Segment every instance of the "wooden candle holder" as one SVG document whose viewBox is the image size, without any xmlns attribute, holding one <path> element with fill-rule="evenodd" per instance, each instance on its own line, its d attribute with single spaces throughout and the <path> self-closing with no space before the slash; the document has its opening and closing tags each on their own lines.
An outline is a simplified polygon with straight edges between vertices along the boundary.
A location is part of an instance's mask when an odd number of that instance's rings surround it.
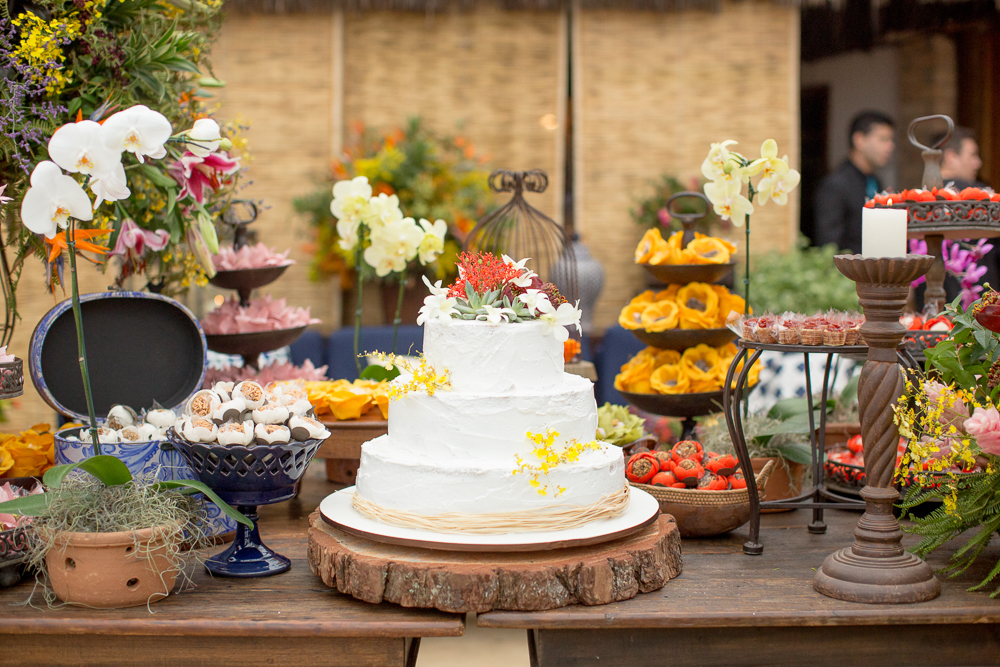
<svg viewBox="0 0 1000 667">
<path fill-rule="evenodd" d="M 846 276 L 854 281 L 866 319 L 861 331 L 869 347 L 868 356 L 860 377 L 858 391 L 867 485 L 860 491 L 867 508 L 857 525 L 854 544 L 829 556 L 814 578 L 814 588 L 825 595 L 852 602 L 900 604 L 927 601 L 940 594 L 940 583 L 927 563 L 902 548 L 902 532 L 892 512 L 893 504 L 900 496 L 893 483 L 899 431 L 893 420 L 893 409 L 903 392 L 904 380 L 897 363 L 897 350 L 905 331 L 899 320 L 912 281 L 925 274 L 934 260 L 932 256 L 914 255 L 898 258 L 865 258 L 860 255 L 839 255 L 834 257 L 835 266 Z"/>
</svg>

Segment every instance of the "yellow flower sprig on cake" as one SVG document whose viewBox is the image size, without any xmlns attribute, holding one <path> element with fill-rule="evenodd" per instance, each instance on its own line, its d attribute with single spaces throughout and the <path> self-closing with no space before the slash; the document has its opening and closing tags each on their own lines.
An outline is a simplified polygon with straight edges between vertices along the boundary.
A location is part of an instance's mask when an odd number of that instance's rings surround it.
<svg viewBox="0 0 1000 667">
<path fill-rule="evenodd" d="M 439 372 L 431 365 L 421 352 L 415 363 L 411 358 L 388 353 L 377 352 L 373 355 L 379 364 L 390 371 L 395 367 L 401 370 L 400 376 L 389 385 L 388 396 L 389 401 L 400 399 L 410 392 L 422 392 L 432 397 L 437 390 L 451 388 L 450 371 L 446 370 Z"/>
<path fill-rule="evenodd" d="M 584 451 L 600 449 L 600 443 L 595 440 L 584 444 L 572 439 L 567 446 L 557 452 L 555 442 L 560 433 L 548 428 L 545 434 L 526 432 L 526 438 L 536 446 L 532 449 L 532 453 L 540 462 L 537 466 L 524 461 L 519 455 L 515 455 L 517 468 L 513 470 L 513 474 L 527 473 L 530 477 L 529 485 L 536 490 L 538 494 L 544 496 L 548 494 L 549 484 L 543 484 L 540 478 L 544 477 L 547 481 L 549 471 L 561 464 L 577 462 Z M 557 486 L 553 497 L 559 497 L 566 489 L 562 486 Z"/>
<path fill-rule="evenodd" d="M 685 247 L 681 247 L 683 232 L 678 230 L 665 241 L 659 229 L 654 228 L 647 231 L 639 242 L 635 252 L 635 262 L 640 264 L 661 265 L 724 264 L 729 262 L 732 254 L 736 252 L 736 246 L 724 239 L 717 237 L 711 237 L 695 232 L 695 238 Z"/>
<path fill-rule="evenodd" d="M 662 350 L 648 346 L 620 368 L 621 372 L 616 376 L 614 385 L 617 390 L 631 393 L 660 394 L 672 395 L 718 391 L 722 389 L 730 366 L 738 351 L 733 343 L 717 348 L 702 344 L 689 348 L 682 353 L 674 350 Z M 760 366 L 754 364 L 748 373 L 748 387 L 757 384 Z M 736 372 L 743 370 L 742 360 Z"/>
<path fill-rule="evenodd" d="M 641 329 L 651 332 L 658 332 L 676 329 L 708 329 L 725 327 L 730 312 L 743 313 L 745 308 L 744 298 L 730 292 L 725 286 L 694 282 L 686 285 L 670 285 L 667 289 L 657 292 L 648 290 L 635 297 L 622 309 L 618 321 L 622 327 L 630 330 Z"/>
<path fill-rule="evenodd" d="M 388 418 L 389 382 L 359 379 L 352 382 L 347 380 L 321 381 L 305 382 L 308 399 L 313 404 L 316 418 L 343 421 L 357 419 L 378 407 L 384 419 Z"/>
</svg>

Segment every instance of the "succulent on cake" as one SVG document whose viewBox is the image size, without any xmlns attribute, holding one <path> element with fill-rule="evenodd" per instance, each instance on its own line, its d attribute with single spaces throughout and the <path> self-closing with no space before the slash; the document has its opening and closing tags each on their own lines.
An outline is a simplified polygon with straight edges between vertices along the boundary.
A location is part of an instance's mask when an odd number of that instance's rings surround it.
<svg viewBox="0 0 1000 667">
<path fill-rule="evenodd" d="M 460 254 L 458 263 L 459 278 L 447 288 L 441 286 L 441 280 L 432 285 L 425 277 L 424 281 L 431 293 L 425 300 L 417 321 L 420 326 L 434 319 L 445 321 L 452 319 L 489 322 L 493 324 L 514 323 L 537 320 L 548 324 L 544 333 L 551 333 L 561 342 L 568 339 L 567 327 L 575 325 L 581 333 L 579 304 L 570 304 L 553 283 L 543 283 L 537 275 L 525 266 L 529 259 L 516 261 L 505 255 L 498 257 L 490 253 L 467 252 Z"/>
</svg>

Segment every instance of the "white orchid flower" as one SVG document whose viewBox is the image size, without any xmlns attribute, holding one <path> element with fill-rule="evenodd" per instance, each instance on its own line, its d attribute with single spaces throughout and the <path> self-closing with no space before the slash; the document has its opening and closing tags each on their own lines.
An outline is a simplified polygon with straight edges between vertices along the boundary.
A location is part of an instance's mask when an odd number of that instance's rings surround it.
<svg viewBox="0 0 1000 667">
<path fill-rule="evenodd" d="M 789 167 L 787 163 L 787 159 L 781 159 L 777 158 L 777 144 L 773 139 L 769 139 L 763 142 L 761 149 L 761 158 L 753 161 L 746 167 L 745 172 L 747 180 L 752 176 L 760 173 L 762 180 L 774 181 L 782 177 L 788 173 Z"/>
<path fill-rule="evenodd" d="M 526 262 L 531 260 L 528 257 L 516 262 L 510 257 L 504 254 L 501 259 L 509 266 L 520 272 L 518 276 L 507 281 L 511 284 L 521 288 L 528 288 L 532 283 L 532 279 L 538 276 L 537 274 L 525 267 Z"/>
<path fill-rule="evenodd" d="M 192 128 L 187 133 L 187 139 L 186 146 L 187 150 L 196 156 L 204 158 L 218 149 L 222 139 L 220 127 L 216 121 L 210 118 L 202 118 L 195 121 Z"/>
<path fill-rule="evenodd" d="M 371 244 L 364 252 L 364 260 L 375 269 L 378 276 L 383 277 L 393 272 L 401 272 L 406 268 L 407 262 L 413 259 L 416 255 L 424 234 L 412 218 L 405 218 L 397 222 L 373 229 L 371 233 Z"/>
<path fill-rule="evenodd" d="M 87 174 L 110 172 L 116 164 L 120 166 L 121 160 L 120 154 L 106 147 L 100 137 L 101 125 L 93 121 L 85 120 L 79 122 L 66 124 L 55 131 L 48 143 L 48 152 L 50 159 L 67 172 Z"/>
<path fill-rule="evenodd" d="M 67 219 L 71 216 L 79 220 L 91 220 L 93 216 L 91 201 L 81 186 L 71 177 L 64 174 L 53 161 L 41 161 L 34 169 L 30 178 L 30 187 L 23 198 L 21 208 L 21 218 L 25 226 L 34 233 L 43 234 L 48 238 L 54 238 L 59 227 L 67 228 Z"/>
<path fill-rule="evenodd" d="M 105 201 L 116 201 L 127 199 L 131 194 L 127 184 L 127 179 L 123 165 L 119 161 L 108 171 L 99 173 L 95 172 L 91 176 L 89 186 L 96 197 L 93 207 L 95 211 Z"/>
<path fill-rule="evenodd" d="M 508 321 L 510 316 L 516 316 L 516 314 L 511 308 L 493 306 L 485 303 L 482 307 L 486 312 L 477 316 L 477 320 L 486 321 L 492 324 L 497 324 Z"/>
<path fill-rule="evenodd" d="M 352 251 L 359 242 L 359 234 L 360 220 L 348 218 L 344 218 L 337 221 L 336 228 L 339 239 L 338 244 L 341 249 L 345 251 Z"/>
<path fill-rule="evenodd" d="M 377 196 L 370 197 L 368 208 L 362 211 L 363 221 L 368 227 L 373 229 L 377 227 L 397 222 L 403 219 L 403 215 L 399 206 L 399 200 L 397 195 L 388 195 L 381 193 Z"/>
<path fill-rule="evenodd" d="M 753 206 L 747 198 L 738 193 L 730 194 L 724 185 L 713 183 L 705 183 L 704 191 L 709 200 L 713 205 L 714 212 L 723 220 L 730 219 L 735 226 L 742 226 L 745 222 L 746 217 L 754 212 Z"/>
<path fill-rule="evenodd" d="M 547 294 L 537 289 L 528 289 L 525 293 L 518 295 L 517 299 L 524 303 L 526 307 L 530 312 L 534 313 L 535 311 L 542 312 L 543 308 L 539 304 L 544 301 L 548 306 L 550 310 L 552 307 Z"/>
<path fill-rule="evenodd" d="M 790 169 L 783 175 L 773 179 L 762 179 L 758 185 L 759 203 L 763 207 L 769 199 L 773 200 L 777 205 L 786 205 L 788 200 L 788 194 L 797 187 L 801 179 L 801 174 L 796 170 Z"/>
<path fill-rule="evenodd" d="M 502 254 L 502 259 L 504 263 L 520 271 L 526 270 L 525 263 L 530 260 L 530 258 L 525 258 L 517 262 L 516 262 L 509 256 L 505 254 Z"/>
<path fill-rule="evenodd" d="M 331 203 L 331 213 L 340 220 L 346 219 L 355 220 L 360 220 L 369 215 L 370 203 L 372 196 L 372 188 L 368 181 L 367 177 L 360 176 L 350 180 L 338 181 L 333 188 L 333 199 Z"/>
<path fill-rule="evenodd" d="M 458 314 L 459 311 L 455 308 L 457 301 L 456 297 L 446 297 L 446 290 L 440 290 L 444 293 L 433 293 L 425 297 L 424 304 L 421 308 L 417 320 L 417 324 L 422 325 L 431 320 L 435 319 L 447 322 L 451 320 L 453 315 Z M 438 286 L 440 286 L 441 281 L 438 281 Z"/>
<path fill-rule="evenodd" d="M 435 284 L 431 284 L 426 275 L 422 275 L 421 278 L 433 296 L 446 296 L 450 290 L 442 287 L 442 280 L 438 280 Z"/>
<path fill-rule="evenodd" d="M 540 315 L 538 319 L 547 325 L 543 330 L 543 334 L 552 333 L 559 342 L 565 342 L 569 336 L 567 326 L 575 325 L 578 331 L 582 332 L 581 321 L 582 312 L 578 307 L 566 302 L 555 308 L 547 299 L 539 304 Z"/>
<path fill-rule="evenodd" d="M 444 241 L 448 230 L 447 223 L 441 219 L 436 220 L 433 224 L 428 220 L 421 218 L 419 224 L 424 233 L 423 238 L 418 247 L 418 252 L 420 263 L 426 265 L 432 263 L 444 251 Z"/>
<path fill-rule="evenodd" d="M 137 105 L 116 113 L 109 117 L 101 126 L 100 137 L 106 147 L 119 153 L 127 151 L 133 153 L 140 163 L 144 162 L 144 155 L 156 159 L 166 155 L 165 144 L 172 134 L 172 126 L 165 116 L 142 105 Z"/>
<path fill-rule="evenodd" d="M 709 180 L 714 181 L 723 176 L 726 163 L 730 161 L 730 152 L 727 147 L 738 143 L 734 140 L 726 140 L 726 141 L 711 144 L 711 148 L 701 167 L 703 175 Z"/>
</svg>

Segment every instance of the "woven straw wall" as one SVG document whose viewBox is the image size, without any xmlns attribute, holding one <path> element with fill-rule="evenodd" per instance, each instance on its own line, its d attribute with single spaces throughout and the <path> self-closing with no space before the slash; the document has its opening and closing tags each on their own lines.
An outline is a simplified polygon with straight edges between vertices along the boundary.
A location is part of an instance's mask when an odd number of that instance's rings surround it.
<svg viewBox="0 0 1000 667">
<path fill-rule="evenodd" d="M 489 168 L 543 169 L 550 175 L 550 189 L 530 202 L 558 221 L 562 207 L 557 194 L 562 188 L 560 130 L 545 129 L 540 121 L 547 113 L 556 115 L 560 129 L 562 122 L 560 62 L 565 69 L 563 20 L 557 12 L 503 12 L 489 5 L 472 12 L 431 15 L 386 12 L 348 13 L 344 19 L 344 119 L 347 129 L 359 120 L 369 127 L 389 129 L 404 124 L 410 116 L 422 116 L 432 130 L 447 134 L 462 134 L 472 141 L 478 153 L 488 157 Z"/>
<path fill-rule="evenodd" d="M 687 180 L 700 174 L 700 166 L 712 142 L 735 138 L 746 155 L 757 156 L 763 139 L 774 138 L 795 168 L 799 166 L 798 101 L 799 25 L 797 8 L 758 2 L 726 3 L 720 12 L 645 13 L 618 11 L 582 11 L 573 27 L 574 60 L 574 118 L 577 141 L 575 161 L 577 227 L 585 243 L 605 266 L 607 277 L 594 320 L 600 329 L 614 322 L 623 304 L 645 285 L 642 270 L 633 263 L 633 251 L 642 231 L 627 214 L 635 199 L 649 193 L 647 182 L 666 172 Z M 793 196 L 785 208 L 769 204 L 752 217 L 752 253 L 787 249 L 798 232 L 798 200 Z"/>
</svg>

